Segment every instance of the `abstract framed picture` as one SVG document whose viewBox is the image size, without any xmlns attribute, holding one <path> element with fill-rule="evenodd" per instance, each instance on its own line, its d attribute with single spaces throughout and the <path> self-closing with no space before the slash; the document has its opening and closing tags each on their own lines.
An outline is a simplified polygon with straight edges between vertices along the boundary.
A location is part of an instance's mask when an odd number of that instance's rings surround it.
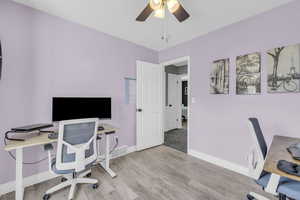
<svg viewBox="0 0 300 200">
<path fill-rule="evenodd" d="M 300 92 L 300 44 L 296 44 L 298 45 L 293 45 L 284 47 L 280 47 L 272 49 L 267 52 L 267 58 L 268 88 L 268 93 L 296 93 Z"/>
<path fill-rule="evenodd" d="M 0 79 L 1 81 L 2 73 L 2 51 L 1 40 L 0 42 Z"/>
<path fill-rule="evenodd" d="M 214 61 L 212 65 L 212 68 L 210 76 L 210 93 L 213 94 L 229 94 L 229 58 L 227 59 L 222 59 Z"/>
<path fill-rule="evenodd" d="M 257 52 L 258 53 L 254 53 L 241 56 L 238 56 L 236 60 L 236 75 L 237 73 L 236 82 L 236 93 L 240 95 L 247 95 L 260 94 L 261 92 L 261 54 Z"/>
</svg>

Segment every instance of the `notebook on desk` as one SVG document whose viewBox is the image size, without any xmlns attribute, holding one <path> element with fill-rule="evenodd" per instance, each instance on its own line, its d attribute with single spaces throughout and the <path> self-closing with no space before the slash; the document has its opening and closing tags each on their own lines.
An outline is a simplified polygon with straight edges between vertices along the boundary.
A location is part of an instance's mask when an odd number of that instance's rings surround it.
<svg viewBox="0 0 300 200">
<path fill-rule="evenodd" d="M 298 144 L 294 144 L 287 148 L 288 152 L 291 154 L 294 159 L 299 160 L 300 160 L 300 143 L 296 143 Z"/>
<path fill-rule="evenodd" d="M 29 138 L 33 137 L 41 133 L 39 132 L 43 129 L 49 128 L 53 126 L 52 124 L 32 124 L 34 125 L 30 125 L 19 127 L 13 128 L 9 131 L 5 133 L 5 139 L 7 140 L 20 141 L 24 141 Z"/>
</svg>

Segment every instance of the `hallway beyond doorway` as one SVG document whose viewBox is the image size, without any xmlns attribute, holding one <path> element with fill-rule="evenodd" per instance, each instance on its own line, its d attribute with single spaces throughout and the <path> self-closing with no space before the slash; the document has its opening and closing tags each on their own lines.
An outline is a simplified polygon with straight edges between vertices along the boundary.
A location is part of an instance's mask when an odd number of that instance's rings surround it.
<svg viewBox="0 0 300 200">
<path fill-rule="evenodd" d="M 167 131 L 164 135 L 164 143 L 165 145 L 180 151 L 186 153 L 187 153 L 187 122 L 183 122 L 183 128 L 179 129 L 175 129 Z"/>
</svg>

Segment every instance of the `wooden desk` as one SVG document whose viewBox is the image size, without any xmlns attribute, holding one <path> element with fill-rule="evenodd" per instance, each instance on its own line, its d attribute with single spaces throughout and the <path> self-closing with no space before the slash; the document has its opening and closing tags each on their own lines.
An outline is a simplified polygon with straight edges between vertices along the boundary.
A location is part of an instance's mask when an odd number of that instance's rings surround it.
<svg viewBox="0 0 300 200">
<path fill-rule="evenodd" d="M 269 192 L 275 194 L 278 186 L 280 177 L 287 177 L 293 180 L 300 181 L 300 177 L 288 174 L 282 171 L 277 168 L 277 164 L 279 160 L 284 160 L 300 165 L 300 161 L 295 160 L 287 150 L 287 148 L 291 145 L 296 143 L 300 143 L 300 139 L 298 138 L 294 138 L 276 135 L 273 139 L 271 146 L 270 146 L 264 166 L 264 170 L 270 173 L 272 173 L 269 183 L 266 189 Z"/>
<path fill-rule="evenodd" d="M 31 147 L 39 145 L 50 144 L 48 143 L 53 143 L 57 142 L 57 139 L 50 139 L 48 138 L 48 134 L 45 132 L 37 136 L 35 136 L 24 141 L 8 141 L 7 144 L 4 148 L 5 151 L 9 151 L 14 150 L 21 148 Z M 117 131 L 117 128 L 114 127 L 108 124 L 101 124 L 99 125 L 104 127 L 104 130 L 98 131 L 98 134 L 104 134 Z"/>
<path fill-rule="evenodd" d="M 16 195 L 15 199 L 18 200 L 23 200 L 24 191 L 23 178 L 23 149 L 25 148 L 57 142 L 57 139 L 49 139 L 48 136 L 47 132 L 46 132 L 23 141 L 8 141 L 7 145 L 3 148 L 7 151 L 17 150 L 16 151 Z M 102 134 L 105 135 L 105 161 L 100 163 L 101 165 L 113 178 L 117 175 L 111 170 L 109 165 L 110 161 L 110 136 L 111 134 L 116 132 L 118 129 L 108 124 L 101 124 L 98 126 L 103 126 L 105 130 L 98 131 L 98 134 Z"/>
</svg>

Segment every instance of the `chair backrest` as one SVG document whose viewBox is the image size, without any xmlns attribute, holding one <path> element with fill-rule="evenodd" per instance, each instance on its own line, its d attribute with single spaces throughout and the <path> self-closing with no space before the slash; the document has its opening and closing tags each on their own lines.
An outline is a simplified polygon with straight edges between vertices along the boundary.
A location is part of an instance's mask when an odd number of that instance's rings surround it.
<svg viewBox="0 0 300 200">
<path fill-rule="evenodd" d="M 56 168 L 59 170 L 68 170 L 73 169 L 77 172 L 83 171 L 89 165 L 94 162 L 97 158 L 96 144 L 96 140 L 98 127 L 98 119 L 94 118 L 89 119 L 85 119 L 71 120 L 63 121 L 59 122 L 59 129 L 57 149 L 56 162 Z"/>
<path fill-rule="evenodd" d="M 254 148 L 252 150 L 250 155 L 251 159 L 249 162 L 249 168 L 250 174 L 253 178 L 258 179 L 261 175 L 263 171 L 264 162 L 268 151 L 267 145 L 261 129 L 257 118 L 249 118 L 249 129 L 251 133 L 253 140 L 254 144 Z"/>
<path fill-rule="evenodd" d="M 256 138 L 256 140 L 258 144 L 259 148 L 264 159 L 266 158 L 267 152 L 268 150 L 266 142 L 261 129 L 257 118 L 249 118 L 250 123 L 253 128 L 254 132 L 253 136 L 257 137 Z"/>
</svg>

